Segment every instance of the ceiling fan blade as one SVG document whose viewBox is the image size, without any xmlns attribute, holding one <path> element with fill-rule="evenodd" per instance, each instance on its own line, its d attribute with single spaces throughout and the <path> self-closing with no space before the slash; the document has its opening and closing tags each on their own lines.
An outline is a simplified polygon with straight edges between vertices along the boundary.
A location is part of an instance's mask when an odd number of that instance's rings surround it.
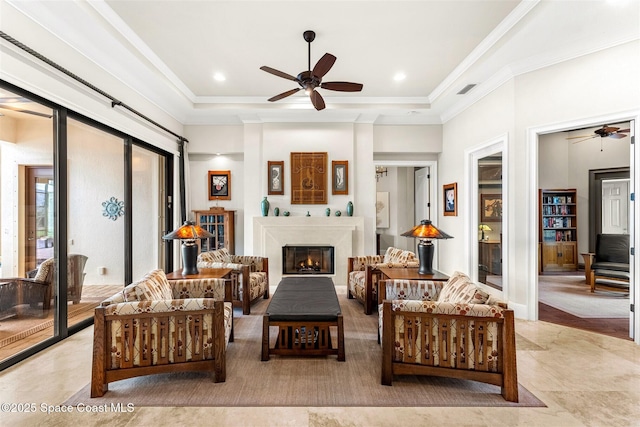
<svg viewBox="0 0 640 427">
<path fill-rule="evenodd" d="M 586 141 L 592 139 L 599 137 L 597 136 L 599 135 L 594 135 L 592 136 L 582 137 L 583 139 L 572 141 L 573 145 L 574 144 Z M 568 137 L 567 139 L 569 139 Z"/>
<path fill-rule="evenodd" d="M 17 112 L 19 112 L 33 115 L 48 118 L 52 118 L 51 114 L 42 113 L 34 111 L 13 107 L 5 105 L 0 105 L 0 108 Z"/>
<path fill-rule="evenodd" d="M 624 134 L 618 133 L 614 133 L 608 136 L 608 137 L 616 139 L 621 139 L 626 137 L 628 135 Z"/>
<path fill-rule="evenodd" d="M 583 136 L 578 136 L 568 137 L 565 139 L 571 139 L 588 138 L 593 138 L 597 136 L 595 135 L 581 135 Z"/>
<path fill-rule="evenodd" d="M 294 89 L 284 92 L 273 97 L 268 99 L 268 101 L 272 102 L 277 101 L 284 98 L 294 94 L 300 90 L 301 90 L 301 88 L 297 88 L 295 89 Z"/>
<path fill-rule="evenodd" d="M 324 109 L 325 107 L 325 103 L 322 97 L 317 91 L 313 90 L 310 96 L 311 101 L 315 109 L 319 111 Z"/>
<path fill-rule="evenodd" d="M 337 58 L 333 55 L 329 53 L 325 53 L 325 55 L 317 62 L 312 71 L 312 75 L 318 78 L 322 78 L 333 66 Z"/>
<path fill-rule="evenodd" d="M 626 133 L 630 132 L 630 131 L 629 127 L 628 129 L 621 129 L 616 132 L 617 133 Z"/>
<path fill-rule="evenodd" d="M 261 66 L 260 69 L 267 72 L 272 74 L 289 80 L 296 81 L 296 77 L 295 77 L 283 72 L 267 66 Z"/>
<path fill-rule="evenodd" d="M 321 88 L 329 90 L 348 92 L 357 92 L 362 90 L 364 84 L 357 83 L 336 81 L 334 82 L 329 82 L 321 83 Z"/>
</svg>

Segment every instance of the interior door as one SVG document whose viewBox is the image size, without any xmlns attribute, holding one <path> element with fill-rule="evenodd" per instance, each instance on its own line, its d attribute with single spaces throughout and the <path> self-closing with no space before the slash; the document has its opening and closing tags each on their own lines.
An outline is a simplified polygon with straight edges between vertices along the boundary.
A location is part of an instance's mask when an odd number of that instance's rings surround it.
<svg viewBox="0 0 640 427">
<path fill-rule="evenodd" d="M 25 244 L 25 268 L 27 272 L 34 269 L 46 259 L 53 257 L 54 225 L 54 210 L 53 199 L 54 195 L 53 172 L 52 167 L 26 167 L 26 183 L 25 206 L 26 216 L 25 233 L 26 237 Z"/>
<path fill-rule="evenodd" d="M 630 194 L 630 183 L 628 178 L 621 180 L 603 180 L 602 185 L 602 233 L 609 234 L 629 234 L 629 225 L 628 218 L 629 207 L 628 203 Z"/>
</svg>

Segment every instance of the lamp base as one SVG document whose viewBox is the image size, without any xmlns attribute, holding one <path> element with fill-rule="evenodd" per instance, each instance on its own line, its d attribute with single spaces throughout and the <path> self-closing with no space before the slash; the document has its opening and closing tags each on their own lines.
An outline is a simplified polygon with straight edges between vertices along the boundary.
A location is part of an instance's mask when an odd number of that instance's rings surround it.
<svg viewBox="0 0 640 427">
<path fill-rule="evenodd" d="M 421 274 L 433 274 L 432 266 L 433 260 L 434 248 L 433 244 L 429 240 L 425 243 L 421 242 L 418 245 L 419 268 L 418 273 Z"/>
<path fill-rule="evenodd" d="M 198 246 L 195 244 L 188 245 L 184 243 L 182 245 L 183 269 L 182 274 L 183 276 L 192 275 L 197 275 L 199 272 L 197 268 L 197 264 Z"/>
</svg>

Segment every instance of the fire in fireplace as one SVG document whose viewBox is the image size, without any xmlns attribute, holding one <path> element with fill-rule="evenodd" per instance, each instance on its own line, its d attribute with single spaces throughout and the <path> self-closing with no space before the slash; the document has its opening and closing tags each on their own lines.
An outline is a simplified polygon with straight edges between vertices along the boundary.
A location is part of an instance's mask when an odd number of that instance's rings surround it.
<svg viewBox="0 0 640 427">
<path fill-rule="evenodd" d="M 334 261 L 334 247 L 326 245 L 286 245 L 282 247 L 282 274 L 334 274 L 335 270 Z"/>
</svg>

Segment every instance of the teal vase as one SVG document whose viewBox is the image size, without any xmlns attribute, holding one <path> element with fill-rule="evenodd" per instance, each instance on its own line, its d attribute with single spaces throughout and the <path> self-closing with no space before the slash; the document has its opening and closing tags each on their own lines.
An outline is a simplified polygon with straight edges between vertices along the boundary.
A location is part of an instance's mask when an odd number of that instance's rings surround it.
<svg viewBox="0 0 640 427">
<path fill-rule="evenodd" d="M 325 211 L 325 216 L 330 216 L 330 212 L 331 212 L 330 208 L 326 208 Z"/>
<path fill-rule="evenodd" d="M 353 216 L 353 204 L 350 200 L 347 205 L 346 212 L 349 217 Z"/>
<path fill-rule="evenodd" d="M 266 197 L 264 197 L 261 203 L 261 210 L 262 216 L 268 216 L 269 208 L 270 204 Z"/>
<path fill-rule="evenodd" d="M 276 217 L 280 215 L 279 214 L 280 212 L 278 207 L 275 207 L 274 210 L 274 214 Z"/>
<path fill-rule="evenodd" d="M 341 211 L 337 210 L 335 213 L 335 216 L 339 216 L 337 217 L 341 216 Z"/>
</svg>

